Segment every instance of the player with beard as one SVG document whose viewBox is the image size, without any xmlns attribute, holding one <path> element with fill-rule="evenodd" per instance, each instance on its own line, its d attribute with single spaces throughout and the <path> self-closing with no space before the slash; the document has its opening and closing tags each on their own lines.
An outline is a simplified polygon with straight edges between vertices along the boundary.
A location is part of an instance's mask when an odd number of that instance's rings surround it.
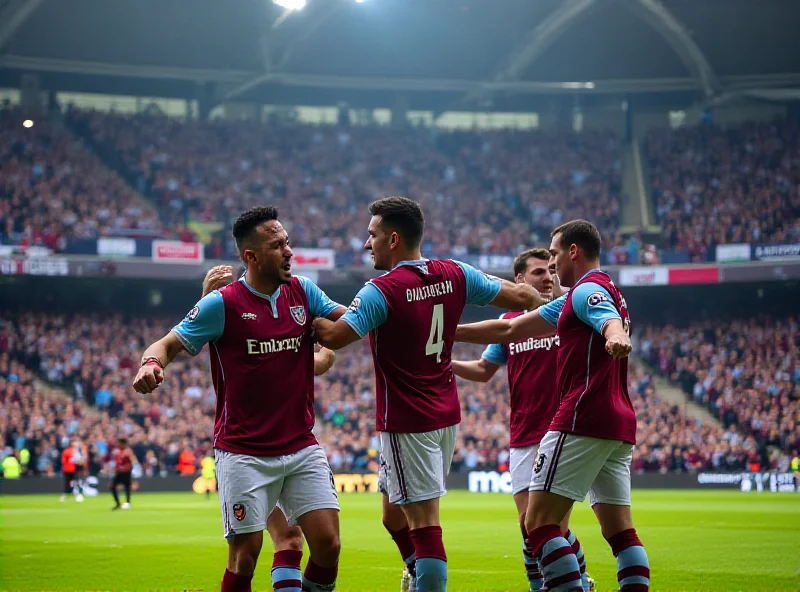
<svg viewBox="0 0 800 592">
<path fill-rule="evenodd" d="M 469 381 L 488 382 L 502 365 L 506 365 L 510 396 L 510 469 L 512 481 L 512 493 L 523 534 L 523 560 L 531 592 L 542 590 L 543 579 L 539 564 L 533 556 L 524 527 L 526 510 L 528 506 L 528 490 L 534 471 L 534 464 L 539 444 L 556 412 L 559 400 L 556 384 L 556 367 L 559 344 L 558 335 L 554 332 L 537 340 L 530 338 L 507 344 L 491 344 L 478 360 L 464 362 L 454 360 L 452 364 L 454 374 Z M 546 248 L 525 250 L 515 258 L 513 265 L 514 278 L 517 283 L 526 283 L 532 286 L 545 298 L 562 295 L 562 291 L 549 267 L 550 254 Z M 580 543 L 568 527 L 569 513 L 561 523 L 562 530 L 579 560 L 583 586 L 586 591 L 592 590 L 595 584 L 585 571 L 585 559 Z M 501 319 L 514 319 L 530 311 L 513 311 L 502 314 Z"/>
<path fill-rule="evenodd" d="M 533 555 L 540 563 L 547 589 L 560 592 L 582 590 L 579 563 L 559 525 L 575 503 L 590 494 L 590 502 L 617 562 L 617 576 L 621 592 L 647 592 L 649 588 L 649 560 L 633 525 L 630 494 L 630 466 L 636 438 L 636 416 L 628 394 L 628 357 L 631 351 L 630 318 L 624 297 L 608 275 L 599 268 L 601 237 L 595 226 L 584 220 L 574 220 L 557 227 L 552 233 L 550 255 L 560 279 L 571 288 L 570 292 L 535 311 L 513 319 L 494 320 L 458 327 L 457 340 L 475 343 L 511 343 L 528 338 L 543 338 L 557 328 L 560 341 L 557 367 L 560 402 L 556 414 L 540 444 L 531 482 L 525 525 Z"/>
<path fill-rule="evenodd" d="M 221 592 L 245 592 L 251 590 L 251 582 L 263 541 L 263 533 L 272 510 L 279 504 L 290 525 L 301 525 L 310 549 L 310 557 L 302 578 L 298 565 L 285 568 L 279 588 L 290 592 L 334 590 L 340 549 L 338 503 L 334 480 L 324 452 L 314 437 L 314 346 L 310 335 L 313 317 L 337 319 L 345 311 L 308 279 L 291 275 L 292 252 L 288 236 L 274 207 L 255 207 L 243 213 L 233 225 L 233 235 L 246 269 L 243 278 L 203 297 L 180 324 L 163 338 L 147 348 L 133 385 L 137 392 L 150 393 L 164 380 L 164 368 L 183 350 L 195 356 L 209 342 L 213 385 L 217 395 L 213 444 L 225 535 L 229 551 Z"/>
<path fill-rule="evenodd" d="M 345 315 L 336 322 L 316 318 L 314 325 L 320 343 L 332 349 L 340 349 L 369 334 L 376 375 L 376 426 L 380 434 L 390 502 L 402 506 L 407 519 L 416 559 L 416 590 L 430 592 L 444 591 L 447 587 L 447 564 L 439 517 L 439 498 L 446 494 L 445 482 L 452 460 L 458 425 L 461 419 L 459 401 L 450 358 L 456 326 L 466 304 L 493 305 L 508 309 L 536 308 L 543 300 L 528 284 L 516 284 L 487 276 L 468 265 L 456 261 L 423 259 L 420 251 L 424 229 L 424 218 L 419 204 L 403 197 L 388 197 L 370 205 L 371 218 L 365 248 L 372 253 L 375 268 L 387 273 L 370 281 L 358 294 Z"/>
</svg>

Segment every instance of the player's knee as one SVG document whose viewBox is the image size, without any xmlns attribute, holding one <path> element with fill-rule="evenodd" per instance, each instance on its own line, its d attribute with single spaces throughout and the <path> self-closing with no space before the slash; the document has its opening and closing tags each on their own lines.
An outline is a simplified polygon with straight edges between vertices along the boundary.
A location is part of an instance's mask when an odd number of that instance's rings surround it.
<svg viewBox="0 0 800 592">
<path fill-rule="evenodd" d="M 291 527 L 280 539 L 275 541 L 275 551 L 282 551 L 289 550 L 296 551 L 303 551 L 303 545 L 304 545 L 301 528 L 295 527 Z"/>
<path fill-rule="evenodd" d="M 316 547 L 313 551 L 315 557 L 315 561 L 321 565 L 325 565 L 329 566 L 334 565 L 338 562 L 341 546 L 340 538 L 338 532 L 329 532 L 317 537 L 317 543 Z"/>
<path fill-rule="evenodd" d="M 229 564 L 228 569 L 238 575 L 251 575 L 254 573 L 260 550 L 253 545 L 245 544 L 235 546 L 229 556 Z"/>
</svg>

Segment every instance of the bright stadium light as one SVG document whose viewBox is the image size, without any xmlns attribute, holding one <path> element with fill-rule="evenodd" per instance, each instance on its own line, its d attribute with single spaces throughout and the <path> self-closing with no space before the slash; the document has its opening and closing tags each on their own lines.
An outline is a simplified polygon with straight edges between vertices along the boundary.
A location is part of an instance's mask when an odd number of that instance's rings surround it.
<svg viewBox="0 0 800 592">
<path fill-rule="evenodd" d="M 287 10 L 302 10 L 306 5 L 306 0 L 272 0 L 275 4 Z"/>
<path fill-rule="evenodd" d="M 355 0 L 357 4 L 358 3 L 364 3 L 365 0 Z"/>
<path fill-rule="evenodd" d="M 23 127 L 28 128 L 32 128 L 34 125 L 34 121 L 29 119 L 23 121 Z"/>
</svg>

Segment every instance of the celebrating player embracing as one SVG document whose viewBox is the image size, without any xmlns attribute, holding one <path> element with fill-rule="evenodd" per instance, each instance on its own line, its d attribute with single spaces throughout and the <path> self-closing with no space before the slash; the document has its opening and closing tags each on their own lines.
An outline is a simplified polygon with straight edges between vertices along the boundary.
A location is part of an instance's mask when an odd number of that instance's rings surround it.
<svg viewBox="0 0 800 592">
<path fill-rule="evenodd" d="M 480 359 L 467 362 L 452 361 L 453 371 L 457 376 L 471 381 L 488 382 L 502 365 L 506 365 L 510 396 L 510 466 L 513 499 L 516 505 L 523 534 L 523 559 L 531 592 L 542 590 L 543 578 L 539 564 L 533 555 L 524 526 L 528 502 L 528 490 L 534 471 L 534 465 L 539 445 L 557 411 L 559 400 L 556 382 L 556 367 L 560 340 L 555 331 L 539 339 L 529 338 L 506 344 L 492 344 L 485 351 Z M 544 248 L 525 250 L 514 259 L 513 269 L 515 282 L 529 284 L 545 297 L 560 296 L 562 292 L 549 266 L 550 253 Z M 586 592 L 593 589 L 594 583 L 586 572 L 585 558 L 579 541 L 569 529 L 569 512 L 561 523 L 562 531 L 574 550 L 579 562 L 583 587 Z M 530 311 L 513 311 L 502 314 L 501 319 L 514 319 Z"/>
<path fill-rule="evenodd" d="M 242 214 L 233 225 L 233 234 L 246 270 L 245 277 L 203 297 L 178 326 L 146 350 L 133 387 L 139 392 L 150 393 L 163 381 L 164 369 L 183 349 L 195 356 L 209 342 L 213 382 L 217 396 L 213 445 L 225 536 L 229 544 L 228 564 L 222 583 L 223 592 L 249 591 L 268 517 L 278 503 L 291 524 L 300 524 L 312 553 L 301 581 L 304 591 L 335 590 L 339 551 L 338 501 L 328 459 L 312 433 L 314 422 L 314 348 L 310 332 L 313 317 L 337 318 L 345 311 L 308 279 L 291 275 L 292 249 L 275 207 L 256 207 Z M 280 589 L 293 592 L 301 590 L 300 565 L 282 567 Z"/>
<path fill-rule="evenodd" d="M 553 230 L 550 253 L 561 281 L 572 288 L 569 293 L 531 313 L 509 320 L 495 320 L 458 327 L 457 340 L 478 343 L 510 343 L 525 338 L 547 336 L 556 326 L 560 341 L 558 360 L 558 390 L 561 398 L 557 412 L 539 447 L 530 488 L 526 527 L 533 554 L 540 561 L 546 584 L 551 591 L 582 591 L 578 559 L 558 526 L 576 501 L 582 501 L 590 492 L 590 502 L 617 562 L 620 592 L 646 592 L 649 588 L 649 564 L 647 555 L 634 529 L 630 507 L 630 466 L 636 434 L 636 416 L 627 391 L 628 357 L 631 350 L 629 313 L 624 298 L 609 276 L 599 269 L 601 238 L 595 226 L 584 220 L 574 220 Z"/>
<path fill-rule="evenodd" d="M 439 498 L 446 493 L 445 482 L 452 460 L 458 424 L 462 418 L 450 358 L 457 323 L 466 304 L 493 305 L 509 309 L 535 308 L 543 301 L 532 287 L 489 277 L 468 265 L 450 260 L 428 260 L 421 257 L 420 248 L 424 227 L 423 214 L 418 204 L 406 198 L 392 197 L 375 201 L 368 209 L 372 215 L 365 248 L 372 253 L 375 268 L 388 272 L 368 282 L 359 292 L 345 315 L 335 322 L 318 319 L 313 323 L 320 342 L 327 347 L 339 349 L 369 334 L 376 375 L 377 423 L 386 464 L 389 501 L 402 506 L 407 518 L 416 556 L 416 590 L 438 592 L 447 589 L 447 565 L 439 518 Z"/>
</svg>

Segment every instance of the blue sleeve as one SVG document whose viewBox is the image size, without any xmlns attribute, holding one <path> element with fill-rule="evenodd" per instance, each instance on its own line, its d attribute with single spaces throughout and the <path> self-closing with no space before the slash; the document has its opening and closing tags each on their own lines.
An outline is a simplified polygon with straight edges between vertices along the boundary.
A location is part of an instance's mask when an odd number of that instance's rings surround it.
<svg viewBox="0 0 800 592">
<path fill-rule="evenodd" d="M 482 306 L 488 305 L 497 295 L 501 288 L 501 279 L 489 276 L 473 267 L 460 261 L 455 261 L 465 274 L 467 295 L 466 299 L 467 303 Z"/>
<path fill-rule="evenodd" d="M 555 327 L 557 326 L 559 317 L 566 300 L 566 295 L 562 295 L 548 303 L 543 305 L 537 309 L 543 319 Z"/>
<path fill-rule="evenodd" d="M 324 291 L 321 290 L 316 284 L 306 277 L 301 276 L 297 276 L 306 294 L 308 300 L 309 312 L 312 317 L 321 317 L 326 318 L 340 305 L 331 300 Z"/>
<path fill-rule="evenodd" d="M 587 282 L 578 286 L 573 292 L 572 303 L 575 313 L 581 320 L 600 334 L 606 322 L 613 319 L 622 319 L 616 308 L 610 295 L 602 286 L 592 282 Z"/>
<path fill-rule="evenodd" d="M 172 330 L 185 348 L 192 355 L 197 355 L 206 343 L 216 340 L 221 336 L 224 328 L 225 309 L 222 296 L 219 291 L 215 290 L 206 295 L 193 307 L 182 321 Z"/>
<path fill-rule="evenodd" d="M 382 292 L 373 284 L 369 281 L 358 293 L 341 319 L 351 327 L 359 337 L 363 337 L 370 331 L 380 326 L 386 322 L 388 315 L 388 307 Z"/>
<path fill-rule="evenodd" d="M 486 348 L 481 357 L 492 364 L 499 366 L 506 365 L 508 358 L 505 348 L 499 344 L 491 344 Z"/>
</svg>

